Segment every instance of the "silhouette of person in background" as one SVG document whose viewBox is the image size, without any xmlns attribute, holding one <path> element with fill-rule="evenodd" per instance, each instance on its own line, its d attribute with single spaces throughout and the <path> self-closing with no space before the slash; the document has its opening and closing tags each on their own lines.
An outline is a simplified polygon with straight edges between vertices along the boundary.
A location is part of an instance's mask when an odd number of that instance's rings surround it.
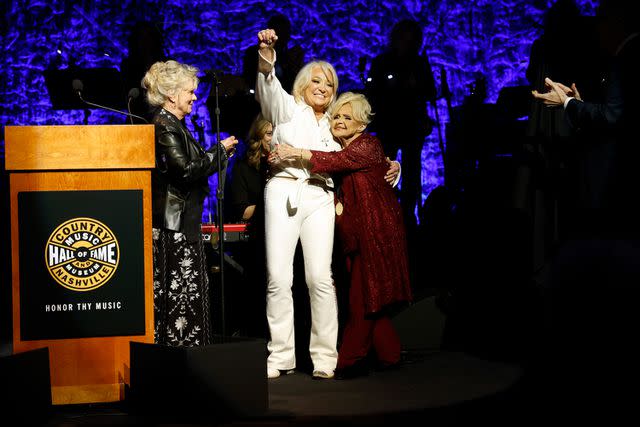
<svg viewBox="0 0 640 427">
<path fill-rule="evenodd" d="M 577 143 L 575 130 L 571 129 L 560 110 L 549 108 L 531 98 L 526 131 L 526 136 L 517 157 L 521 160 L 518 164 L 515 180 L 513 198 L 514 205 L 529 214 L 533 223 L 532 233 L 534 237 L 533 268 L 537 270 L 550 260 L 560 240 L 564 238 L 572 221 L 572 210 L 578 199 L 580 183 L 576 181 L 579 160 L 582 150 Z M 595 95 L 599 90 L 598 83 L 600 79 L 599 71 L 601 59 L 597 49 L 597 35 L 591 17 L 581 15 L 575 0 L 557 0 L 545 13 L 541 35 L 532 42 L 529 63 L 525 74 L 533 90 L 545 90 L 545 76 L 551 76 L 562 81 L 577 82 L 588 93 Z M 572 60 L 567 62 L 566 55 L 567 50 L 572 51 Z"/>
<path fill-rule="evenodd" d="M 590 185 L 590 199 L 571 219 L 576 225 L 570 238 L 563 242 L 553 263 L 548 287 L 550 307 L 550 344 L 541 347 L 554 350 L 544 360 L 549 363 L 543 369 L 554 396 L 575 424 L 575 415 L 587 408 L 590 423 L 600 416 L 610 425 L 620 424 L 630 415 L 635 415 L 635 396 L 627 392 L 638 380 L 638 353 L 634 340 L 637 329 L 638 284 L 640 280 L 640 210 L 635 199 L 640 181 L 637 164 L 640 153 L 637 137 L 639 131 L 640 65 L 637 59 L 640 55 L 640 4 L 624 0 L 601 0 L 596 17 L 600 43 L 609 55 L 609 70 L 604 80 L 604 96 L 600 99 L 589 100 L 571 80 L 560 83 L 551 78 L 545 80 L 546 88 L 544 92 L 533 90 L 533 97 L 550 108 L 559 108 L 577 136 L 580 146 L 589 149 L 591 163 L 585 164 L 583 179 Z"/>
<path fill-rule="evenodd" d="M 145 100 L 141 82 L 145 74 L 152 65 L 159 61 L 166 61 L 168 58 L 165 52 L 163 36 L 157 25 L 147 21 L 138 21 L 133 26 L 128 39 L 128 55 L 122 60 L 120 68 L 123 76 L 124 91 L 128 95 L 131 89 L 135 88 L 139 91 L 137 97 L 128 100 L 130 112 L 145 118 L 151 123 L 154 111 Z M 127 122 L 132 121 L 138 124 L 145 123 L 140 120 L 135 118 L 127 118 Z"/>
<path fill-rule="evenodd" d="M 423 40 L 423 32 L 419 23 L 411 19 L 405 19 L 396 23 L 391 31 L 388 49 L 373 59 L 371 64 L 367 92 L 375 114 L 371 125 L 382 143 L 386 153 L 392 160 L 396 158 L 398 150 L 402 151 L 401 161 L 403 177 L 401 183 L 400 197 L 408 235 L 412 235 L 416 225 L 415 207 L 422 205 L 422 194 L 421 173 L 422 167 L 421 154 L 425 139 L 433 130 L 433 123 L 427 113 L 427 102 L 436 98 L 437 93 L 431 67 L 427 55 L 421 51 Z"/>
<path fill-rule="evenodd" d="M 585 95 L 592 96 L 598 89 L 597 85 L 599 73 L 598 67 L 599 59 L 596 54 L 597 42 L 597 34 L 586 16 L 582 16 L 574 0 L 557 0 L 547 11 L 544 18 L 543 33 L 532 43 L 529 63 L 526 72 L 526 77 L 533 89 L 540 91 L 545 90 L 544 78 L 549 77 L 556 81 L 573 82 L 583 89 Z M 573 134 L 561 111 L 554 109 L 544 108 L 542 104 L 534 101 L 529 123 L 528 135 L 552 138 Z M 566 54 L 569 49 L 571 53 L 571 60 L 567 61 Z"/>
<path fill-rule="evenodd" d="M 266 24 L 266 28 L 275 30 L 278 37 L 278 41 L 275 47 L 277 61 L 276 63 L 275 72 L 282 86 L 287 92 L 291 93 L 292 88 L 295 78 L 305 62 L 305 51 L 301 46 L 297 45 L 290 46 L 289 43 L 291 39 L 291 23 L 287 16 L 278 12 L 270 18 Z M 258 50 L 257 45 L 253 45 L 245 50 L 243 61 L 243 76 L 249 88 L 254 89 L 257 75 L 256 71 L 258 66 Z"/>
<path fill-rule="evenodd" d="M 527 148 L 534 153 L 535 162 L 528 162 L 524 181 L 525 192 L 536 182 L 544 197 L 536 203 L 543 203 L 544 220 L 539 223 L 544 224 L 542 229 L 545 252 L 549 252 L 559 239 L 566 237 L 568 228 L 574 220 L 572 211 L 585 193 L 584 181 L 579 178 L 581 168 L 580 161 L 588 158 L 584 144 L 579 144 L 576 138 L 576 131 L 570 127 L 561 109 L 547 107 L 533 99 L 526 131 L 534 145 Z M 548 10 L 545 16 L 543 33 L 532 44 L 526 76 L 533 90 L 545 91 L 545 78 L 549 77 L 556 81 L 574 82 L 589 99 L 597 98 L 600 91 L 601 70 L 603 61 L 598 49 L 597 33 L 591 17 L 582 16 L 574 0 L 557 0 Z M 571 51 L 571 59 L 567 60 L 566 53 Z"/>
<path fill-rule="evenodd" d="M 409 259 L 412 285 L 420 282 L 416 279 L 418 259 L 417 246 L 420 245 L 415 211 L 422 206 L 422 151 L 425 139 L 433 131 L 433 123 L 427 112 L 427 102 L 436 99 L 437 93 L 431 67 L 427 56 L 421 49 L 423 42 L 423 32 L 419 23 L 411 19 L 405 19 L 396 23 L 392 29 L 387 50 L 372 60 L 366 90 L 374 112 L 370 129 L 380 140 L 387 156 L 394 161 L 397 157 L 397 152 L 401 150 L 402 179 L 399 186 L 399 193 L 404 223 L 407 231 Z"/>
</svg>

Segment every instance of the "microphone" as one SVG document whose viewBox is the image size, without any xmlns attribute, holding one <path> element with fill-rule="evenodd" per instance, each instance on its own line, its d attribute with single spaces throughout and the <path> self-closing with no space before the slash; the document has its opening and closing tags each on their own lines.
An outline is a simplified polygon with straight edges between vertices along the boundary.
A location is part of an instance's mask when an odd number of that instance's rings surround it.
<svg viewBox="0 0 640 427">
<path fill-rule="evenodd" d="M 138 98 L 140 94 L 140 92 L 138 88 L 132 87 L 128 93 L 128 99 L 130 100 Z"/>
<path fill-rule="evenodd" d="M 139 89 L 135 87 L 134 87 L 129 90 L 127 99 L 128 99 L 127 103 L 127 107 L 129 114 L 133 114 L 131 111 L 131 102 L 139 97 L 140 93 Z M 133 120 L 133 116 L 129 116 L 131 124 L 134 124 Z"/>
<path fill-rule="evenodd" d="M 74 79 L 72 82 L 72 86 L 74 91 L 81 100 L 82 98 L 81 94 L 83 89 L 83 85 L 82 81 L 78 79 Z"/>
<path fill-rule="evenodd" d="M 115 109 L 109 107 L 96 104 L 85 100 L 82 95 L 83 85 L 82 81 L 78 79 L 74 79 L 72 82 L 72 86 L 74 91 L 78 97 L 83 103 L 96 108 L 103 109 L 109 111 L 114 112 L 139 119 L 145 123 L 149 123 L 146 119 L 140 116 Z M 130 93 L 131 96 L 131 90 Z"/>
</svg>

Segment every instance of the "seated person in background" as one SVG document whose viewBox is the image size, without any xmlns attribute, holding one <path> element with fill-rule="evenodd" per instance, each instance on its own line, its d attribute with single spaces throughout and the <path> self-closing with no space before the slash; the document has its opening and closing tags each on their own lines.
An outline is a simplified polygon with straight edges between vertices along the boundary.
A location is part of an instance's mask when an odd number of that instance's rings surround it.
<svg viewBox="0 0 640 427">
<path fill-rule="evenodd" d="M 229 203 L 230 211 L 227 217 L 233 223 L 249 222 L 254 223 L 263 212 L 261 208 L 257 209 L 257 205 L 262 205 L 264 185 L 268 169 L 265 158 L 269 151 L 273 128 L 272 124 L 259 114 L 252 123 L 246 142 L 246 152 L 234 165 L 229 183 Z"/>
<path fill-rule="evenodd" d="M 393 189 L 385 180 L 388 164 L 380 141 L 374 136 L 364 132 L 371 119 L 371 107 L 364 95 L 347 92 L 341 95 L 330 109 L 331 131 L 343 148 L 340 152 L 326 152 L 293 147 L 280 143 L 270 157 L 272 162 L 288 162 L 301 160 L 307 163 L 312 173 L 324 173 L 340 175 L 342 179 L 336 206 L 336 220 L 338 233 L 350 276 L 349 312 L 340 347 L 335 375 L 337 379 L 346 379 L 366 374 L 368 370 L 366 359 L 370 351 L 374 351 L 380 366 L 386 367 L 398 364 L 401 356 L 401 343 L 391 321 L 389 309 L 398 304 L 410 302 L 412 298 L 409 277 L 406 235 L 401 208 Z"/>
<path fill-rule="evenodd" d="M 227 181 L 227 217 L 231 223 L 247 223 L 248 240 L 236 246 L 234 252 L 235 259 L 244 269 L 242 276 L 242 283 L 232 289 L 234 293 L 233 301 L 238 302 L 240 307 L 235 316 L 241 335 L 259 338 L 266 338 L 268 334 L 265 297 L 266 291 L 266 275 L 264 229 L 264 187 L 268 172 L 266 157 L 270 149 L 273 125 L 259 113 L 252 123 L 246 141 L 246 152 L 234 163 L 231 173 L 231 179 Z"/>
</svg>

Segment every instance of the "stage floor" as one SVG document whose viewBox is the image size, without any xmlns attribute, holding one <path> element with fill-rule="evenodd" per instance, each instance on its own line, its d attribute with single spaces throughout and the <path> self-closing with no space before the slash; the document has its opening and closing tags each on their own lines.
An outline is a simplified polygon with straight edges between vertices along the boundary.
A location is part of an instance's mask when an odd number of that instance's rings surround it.
<svg viewBox="0 0 640 427">
<path fill-rule="evenodd" d="M 138 424 L 178 426 L 272 426 L 311 425 L 420 425 L 438 426 L 465 425 L 472 421 L 508 421 L 512 410 L 519 406 L 518 393 L 513 390 L 522 376 L 522 369 L 514 364 L 484 360 L 458 352 L 412 350 L 405 353 L 402 365 L 387 371 L 373 371 L 366 376 L 348 380 L 313 380 L 307 372 L 297 372 L 268 381 L 269 409 L 265 414 L 239 418 L 229 414 L 203 413 L 192 416 L 169 416 L 157 414 L 143 414 L 128 412 L 126 402 L 108 404 L 54 406 L 51 413 L 40 425 L 63 427 L 71 425 L 134 425 Z"/>
</svg>

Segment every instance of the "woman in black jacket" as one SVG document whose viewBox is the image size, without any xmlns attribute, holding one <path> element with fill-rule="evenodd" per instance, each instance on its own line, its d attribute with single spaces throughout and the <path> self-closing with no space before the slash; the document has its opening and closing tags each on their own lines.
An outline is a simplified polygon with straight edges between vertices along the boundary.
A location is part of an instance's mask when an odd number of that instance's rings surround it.
<svg viewBox="0 0 640 427">
<path fill-rule="evenodd" d="M 217 171 L 218 155 L 222 156 L 222 165 L 226 168 L 228 155 L 238 142 L 232 135 L 205 151 L 182 123 L 185 116 L 191 113 L 198 83 L 197 68 L 170 60 L 153 64 L 142 81 L 149 104 L 157 109 L 153 119 L 155 134 L 156 167 L 152 174 L 152 185 L 155 339 L 155 343 L 173 346 L 199 346 L 211 343 L 211 327 L 208 280 L 201 231 L 201 225 L 204 201 L 209 193 L 208 177 Z"/>
</svg>

